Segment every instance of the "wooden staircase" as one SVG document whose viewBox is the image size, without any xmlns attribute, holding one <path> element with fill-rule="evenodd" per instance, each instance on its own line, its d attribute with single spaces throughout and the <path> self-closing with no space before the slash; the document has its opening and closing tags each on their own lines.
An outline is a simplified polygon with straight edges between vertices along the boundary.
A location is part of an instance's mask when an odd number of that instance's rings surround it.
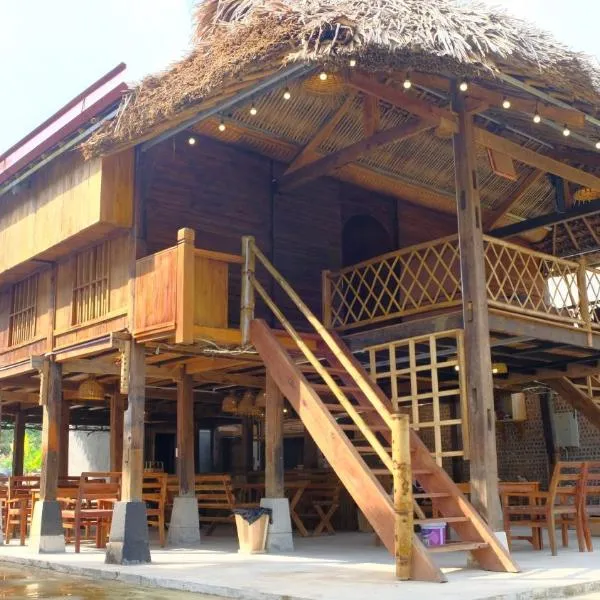
<svg viewBox="0 0 600 600">
<path fill-rule="evenodd" d="M 391 455 L 393 417 L 391 403 L 337 336 L 325 328 L 249 238 L 245 238 L 245 260 L 243 297 L 253 309 L 254 303 L 248 292 L 250 285 L 260 295 L 297 345 L 298 352 L 289 352 L 280 344 L 274 331 L 262 320 L 253 319 L 247 324 L 251 341 L 263 360 L 273 380 L 290 403 L 335 472 L 388 550 L 395 555 L 395 533 L 396 517 L 389 484 L 398 465 L 393 463 Z M 413 480 L 423 490 L 414 496 L 415 524 L 444 521 L 450 525 L 458 539 L 438 548 L 426 548 L 413 532 L 410 579 L 443 582 L 447 579 L 431 557 L 434 552 L 469 551 L 483 569 L 494 571 L 517 572 L 518 568 L 494 534 L 443 469 L 439 467 L 415 432 L 410 431 L 410 460 Z M 254 275 L 255 258 L 259 260 L 286 292 L 317 332 L 310 336 L 312 351 L 306 342 L 307 336 L 296 331 Z M 423 501 L 429 501 L 435 518 L 426 516 L 420 506 Z M 250 315 L 249 305 L 242 304 L 242 317 Z M 249 258 L 248 249 L 254 254 Z"/>
</svg>

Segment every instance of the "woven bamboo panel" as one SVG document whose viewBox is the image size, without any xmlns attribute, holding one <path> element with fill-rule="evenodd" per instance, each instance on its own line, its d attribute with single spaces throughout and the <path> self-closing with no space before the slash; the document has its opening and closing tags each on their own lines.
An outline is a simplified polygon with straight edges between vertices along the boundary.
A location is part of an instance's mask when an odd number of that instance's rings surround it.
<svg viewBox="0 0 600 600">
<path fill-rule="evenodd" d="M 403 340 L 367 348 L 370 364 L 370 373 L 373 380 L 388 393 L 395 410 L 409 414 L 412 426 L 428 446 L 438 465 L 442 466 L 443 459 L 455 457 L 469 458 L 468 412 L 466 394 L 463 340 L 463 330 L 451 330 L 445 332 Z"/>
</svg>

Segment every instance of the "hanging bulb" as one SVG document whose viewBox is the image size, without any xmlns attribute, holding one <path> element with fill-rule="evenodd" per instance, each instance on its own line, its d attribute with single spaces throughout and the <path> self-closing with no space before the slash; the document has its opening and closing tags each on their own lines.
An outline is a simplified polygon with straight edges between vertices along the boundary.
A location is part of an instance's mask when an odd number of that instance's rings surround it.
<svg viewBox="0 0 600 600">
<path fill-rule="evenodd" d="M 350 59 L 349 64 L 350 67 L 355 67 L 357 63 L 356 59 Z"/>
<path fill-rule="evenodd" d="M 600 141 L 597 141 L 595 145 L 595 148 L 599 150 L 600 150 Z"/>
<path fill-rule="evenodd" d="M 536 110 L 533 117 L 533 121 L 535 124 L 539 124 L 541 121 L 541 117 L 537 109 Z"/>
<path fill-rule="evenodd" d="M 283 94 L 283 98 L 288 101 L 291 97 L 291 93 L 289 89 L 289 87 L 286 87 Z"/>
<path fill-rule="evenodd" d="M 226 130 L 226 126 L 224 121 L 223 118 L 222 118 L 220 123 L 218 127 L 218 128 L 220 132 L 224 132 Z"/>
<path fill-rule="evenodd" d="M 408 72 L 402 86 L 407 90 L 410 89 L 412 87 L 412 83 L 410 78 L 410 74 Z"/>
<path fill-rule="evenodd" d="M 511 105 L 511 104 L 510 100 L 506 97 L 505 96 L 502 102 L 502 107 L 507 110 L 510 109 Z"/>
<path fill-rule="evenodd" d="M 255 116 L 257 113 L 257 109 L 254 103 L 252 103 L 250 110 L 251 111 L 249 111 L 252 116 Z"/>
<path fill-rule="evenodd" d="M 563 131 L 563 136 L 568 137 L 571 133 L 571 132 L 567 125 L 565 123 Z"/>
<path fill-rule="evenodd" d="M 469 84 L 468 86 L 468 81 L 465 79 L 463 79 L 459 85 L 459 88 L 461 92 L 465 92 L 468 90 Z"/>
<path fill-rule="evenodd" d="M 322 81 L 326 81 L 328 77 L 328 74 L 324 71 L 322 71 L 319 75 L 320 80 Z"/>
<path fill-rule="evenodd" d="M 192 146 L 195 145 L 196 141 L 195 137 L 191 136 L 188 140 L 188 144 Z"/>
</svg>

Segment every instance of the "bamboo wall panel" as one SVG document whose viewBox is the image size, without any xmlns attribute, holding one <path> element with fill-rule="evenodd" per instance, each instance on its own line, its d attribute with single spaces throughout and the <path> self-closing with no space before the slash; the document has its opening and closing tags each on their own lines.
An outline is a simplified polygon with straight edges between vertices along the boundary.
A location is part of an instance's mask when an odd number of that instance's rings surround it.
<svg viewBox="0 0 600 600">
<path fill-rule="evenodd" d="M 30 184 L 15 195 L 7 197 L 0 210 L 0 247 L 11 250 L 0 254 L 0 275 L 33 258 L 52 260 L 89 242 L 114 228 L 130 226 L 133 191 L 133 151 L 127 151 L 109 159 L 95 159 L 84 162 L 78 153 L 72 152 L 52 162 L 33 176 Z"/>
</svg>

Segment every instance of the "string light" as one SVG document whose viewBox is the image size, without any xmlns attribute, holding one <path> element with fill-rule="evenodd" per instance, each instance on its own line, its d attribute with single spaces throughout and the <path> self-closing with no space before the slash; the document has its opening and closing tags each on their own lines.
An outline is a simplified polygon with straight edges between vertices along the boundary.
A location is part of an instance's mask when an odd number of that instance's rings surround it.
<svg viewBox="0 0 600 600">
<path fill-rule="evenodd" d="M 459 85 L 459 88 L 461 92 L 465 92 L 468 90 L 469 84 L 468 86 L 468 81 L 465 79 L 463 79 Z"/>
<path fill-rule="evenodd" d="M 350 67 L 355 67 L 357 63 L 358 62 L 354 59 L 350 59 L 349 64 Z"/>
<path fill-rule="evenodd" d="M 191 136 L 188 140 L 188 144 L 192 146 L 195 145 L 196 141 L 195 137 Z"/>
<path fill-rule="evenodd" d="M 252 116 L 255 116 L 257 113 L 257 109 L 254 103 L 253 102 L 250 108 L 250 111 L 249 111 Z"/>
<path fill-rule="evenodd" d="M 322 81 L 326 81 L 328 77 L 328 74 L 324 71 L 322 71 L 319 75 L 320 80 Z"/>
<path fill-rule="evenodd" d="M 567 125 L 565 123 L 563 131 L 563 136 L 568 137 L 571 133 L 571 132 Z"/>
<path fill-rule="evenodd" d="M 288 101 L 291 97 L 291 93 L 289 89 L 289 87 L 286 87 L 283 94 L 283 98 Z"/>
<path fill-rule="evenodd" d="M 220 132 L 224 132 L 226 130 L 226 126 L 223 118 L 221 118 L 221 121 L 218 127 L 218 128 Z"/>
<path fill-rule="evenodd" d="M 507 110 L 511 108 L 511 104 L 510 100 L 506 97 L 505 96 L 502 102 L 502 107 Z"/>
<path fill-rule="evenodd" d="M 537 109 L 536 110 L 533 117 L 533 121 L 535 124 L 539 124 L 541 121 L 541 117 Z"/>
<path fill-rule="evenodd" d="M 412 87 L 412 83 L 410 78 L 410 74 L 408 72 L 403 83 L 403 86 L 406 91 Z"/>
</svg>

